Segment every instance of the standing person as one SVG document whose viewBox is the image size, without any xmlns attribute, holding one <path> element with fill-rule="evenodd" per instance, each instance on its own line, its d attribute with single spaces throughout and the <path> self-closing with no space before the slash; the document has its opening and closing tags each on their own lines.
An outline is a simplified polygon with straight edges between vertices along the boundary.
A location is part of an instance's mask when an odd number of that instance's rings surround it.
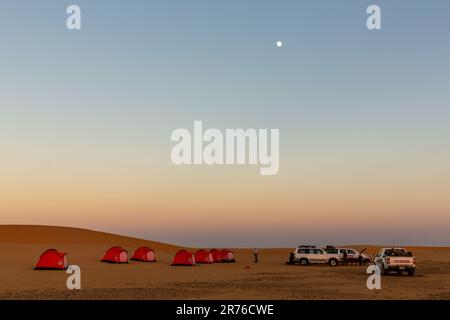
<svg viewBox="0 0 450 320">
<path fill-rule="evenodd" d="M 360 251 L 358 258 L 358 265 L 361 266 L 363 265 L 363 260 L 361 252 Z"/>
<path fill-rule="evenodd" d="M 348 261 L 348 257 L 347 250 L 343 250 L 343 264 L 346 265 L 347 265 Z"/>
<path fill-rule="evenodd" d="M 254 257 L 254 263 L 258 263 L 258 250 L 259 249 L 255 248 L 253 253 Z"/>
<path fill-rule="evenodd" d="M 362 255 L 363 253 L 366 249 L 367 248 L 363 248 L 363 249 L 359 251 L 358 262 L 360 266 L 362 265 L 366 265 L 367 263 L 367 261 L 365 257 L 364 259 Z M 370 263 L 370 259 L 369 257 L 369 261 Z"/>
<path fill-rule="evenodd" d="M 290 252 L 289 259 L 288 265 L 289 264 L 293 265 L 295 262 L 294 263 L 295 259 L 295 256 L 293 252 Z"/>
</svg>

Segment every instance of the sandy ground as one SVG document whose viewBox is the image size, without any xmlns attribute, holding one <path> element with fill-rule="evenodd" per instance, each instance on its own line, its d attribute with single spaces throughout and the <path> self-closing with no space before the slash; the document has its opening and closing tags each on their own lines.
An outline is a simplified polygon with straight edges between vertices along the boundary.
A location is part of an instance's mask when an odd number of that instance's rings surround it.
<svg viewBox="0 0 450 320">
<path fill-rule="evenodd" d="M 240 249 L 234 250 L 237 262 L 233 264 L 200 265 L 192 267 L 170 267 L 171 259 L 179 247 L 160 243 L 87 230 L 56 227 L 30 226 L 0 226 L 0 299 L 450 299 L 450 248 L 410 247 L 417 258 L 417 271 L 414 277 L 392 275 L 382 277 L 382 289 L 378 291 L 367 290 L 365 268 L 357 266 L 339 266 L 334 268 L 327 266 L 290 266 L 285 264 L 291 249 L 260 249 L 260 263 L 252 264 L 252 250 Z M 82 272 L 82 290 L 72 292 L 66 288 L 66 280 L 68 276 L 64 271 L 34 271 L 33 267 L 40 254 L 47 248 L 55 248 L 69 253 L 69 264 L 80 265 Z M 159 262 L 153 263 L 131 262 L 125 265 L 104 264 L 99 261 L 106 249 L 114 245 L 121 245 L 131 253 L 139 246 L 146 245 L 156 249 Z M 371 245 L 368 252 L 373 253 L 379 248 Z"/>
</svg>

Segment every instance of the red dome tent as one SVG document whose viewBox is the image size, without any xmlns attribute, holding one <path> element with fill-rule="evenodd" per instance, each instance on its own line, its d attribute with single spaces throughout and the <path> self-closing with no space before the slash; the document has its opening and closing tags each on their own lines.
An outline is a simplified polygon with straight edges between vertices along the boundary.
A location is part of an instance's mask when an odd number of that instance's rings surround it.
<svg viewBox="0 0 450 320">
<path fill-rule="evenodd" d="M 206 264 L 215 262 L 213 260 L 212 254 L 207 251 L 203 249 L 199 249 L 201 250 L 196 251 L 194 256 L 196 264 L 197 263 L 206 263 Z"/>
<path fill-rule="evenodd" d="M 221 262 L 225 262 L 227 263 L 231 262 L 235 262 L 235 260 L 234 255 L 232 251 L 227 249 L 222 249 L 220 252 Z"/>
<path fill-rule="evenodd" d="M 195 259 L 192 253 L 189 252 L 185 250 L 179 250 L 174 257 L 172 261 L 172 266 L 180 266 L 184 265 L 187 266 L 191 266 L 195 265 Z"/>
<path fill-rule="evenodd" d="M 59 252 L 55 249 L 49 249 L 40 255 L 39 259 L 34 268 L 36 270 L 63 270 L 67 269 L 68 265 L 67 260 L 67 253 Z"/>
<path fill-rule="evenodd" d="M 211 249 L 209 252 L 212 256 L 214 264 L 215 263 L 220 263 L 221 261 L 221 255 L 219 250 L 215 249 Z"/>
<path fill-rule="evenodd" d="M 119 246 L 114 246 L 107 250 L 104 256 L 101 261 L 103 262 L 114 263 L 128 263 L 128 253 L 126 250 Z"/>
<path fill-rule="evenodd" d="M 148 247 L 144 247 L 139 247 L 134 253 L 131 259 L 132 260 L 134 260 L 144 262 L 156 262 L 156 255 L 154 250 Z"/>
</svg>

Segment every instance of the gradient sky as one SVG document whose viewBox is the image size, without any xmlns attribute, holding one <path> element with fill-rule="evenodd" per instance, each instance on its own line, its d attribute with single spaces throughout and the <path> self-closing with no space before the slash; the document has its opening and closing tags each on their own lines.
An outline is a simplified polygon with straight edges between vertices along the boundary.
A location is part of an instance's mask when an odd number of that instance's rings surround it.
<svg viewBox="0 0 450 320">
<path fill-rule="evenodd" d="M 118 1 L 45 1 L 1 0 L 0 9 L 0 224 L 41 224 L 83 227 L 193 246 L 248 246 L 293 247 L 300 243 L 450 244 L 450 1 L 359 1 L 212 1 L 208 0 Z M 170 162 L 171 132 L 180 127 L 192 129 L 194 120 L 202 120 L 206 128 L 280 128 L 280 170 L 277 176 L 259 176 L 259 166 L 175 166 Z M 76 3 L 82 8 L 82 31 L 70 31 L 65 28 L 66 6 Z M 372 3 L 382 6 L 382 31 L 369 31 L 366 27 L 366 7 Z M 275 41 L 283 41 L 283 48 L 276 48 Z"/>
</svg>

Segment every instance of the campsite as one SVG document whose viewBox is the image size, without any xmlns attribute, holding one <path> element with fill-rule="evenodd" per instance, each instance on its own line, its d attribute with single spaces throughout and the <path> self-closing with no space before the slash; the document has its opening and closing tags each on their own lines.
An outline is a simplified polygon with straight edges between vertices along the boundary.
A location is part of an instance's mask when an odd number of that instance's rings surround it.
<svg viewBox="0 0 450 320">
<path fill-rule="evenodd" d="M 192 266 L 170 266 L 176 254 L 181 249 L 194 254 L 194 248 L 182 248 L 174 245 L 82 229 L 55 227 L 27 226 L 0 226 L 0 243 L 2 271 L 0 275 L 0 299 L 450 299 L 450 248 L 440 247 L 410 247 L 417 258 L 418 266 L 416 276 L 412 277 L 387 276 L 382 278 L 382 291 L 371 291 L 366 288 L 365 268 L 356 265 L 331 267 L 324 265 L 313 265 L 306 267 L 286 265 L 286 260 L 292 248 L 260 249 L 260 263 L 252 264 L 252 249 L 232 249 L 236 263 L 211 263 Z M 47 248 L 54 248 L 62 254 L 67 253 L 67 263 L 79 265 L 82 273 L 82 290 L 69 291 L 66 287 L 67 275 L 64 270 L 33 270 L 37 261 Z M 125 260 L 125 251 L 134 253 L 140 246 L 153 249 L 157 258 L 156 262 L 146 263 L 129 259 L 127 263 L 101 263 L 106 253 L 116 253 L 109 257 Z M 367 246 L 367 253 L 372 255 L 379 250 L 378 246 Z M 364 248 L 357 245 L 347 246 L 357 249 Z M 120 245 L 122 249 L 107 250 Z"/>
</svg>

